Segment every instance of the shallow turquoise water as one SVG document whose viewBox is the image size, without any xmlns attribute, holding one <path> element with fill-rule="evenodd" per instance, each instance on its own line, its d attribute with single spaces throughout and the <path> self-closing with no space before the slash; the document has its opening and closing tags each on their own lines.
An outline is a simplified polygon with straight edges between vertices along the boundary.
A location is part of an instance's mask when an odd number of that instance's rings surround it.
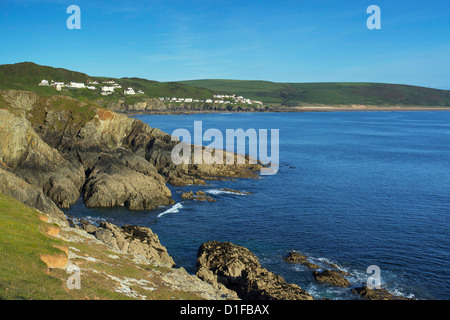
<svg viewBox="0 0 450 320">
<path fill-rule="evenodd" d="M 196 253 L 201 243 L 211 240 L 228 241 L 247 247 L 259 257 L 263 266 L 297 284 L 318 298 L 323 297 L 338 299 L 356 298 L 346 289 L 338 289 L 314 283 L 310 269 L 284 262 L 281 258 L 293 249 L 311 256 L 312 261 L 320 264 L 329 261 L 352 273 L 351 281 L 355 286 L 366 282 L 368 265 L 379 265 L 382 285 L 392 291 L 422 299 L 450 299 L 449 241 L 450 213 L 450 112 L 424 112 L 346 112 L 205 114 L 187 115 L 143 115 L 136 118 L 169 133 L 181 127 L 193 131 L 194 121 L 202 121 L 204 131 L 208 128 L 227 129 L 280 129 L 280 169 L 278 174 L 257 179 L 241 179 L 225 182 L 214 182 L 206 186 L 171 187 L 177 205 L 150 211 L 131 212 L 124 208 L 102 209 L 88 209 L 80 202 L 67 211 L 71 215 L 110 220 L 118 225 L 130 223 L 149 226 L 158 236 L 178 265 L 195 272 Z M 181 191 L 205 190 L 218 201 L 214 203 L 183 201 L 180 197 Z M 246 196 L 217 192 L 224 187 L 251 192 Z"/>
</svg>

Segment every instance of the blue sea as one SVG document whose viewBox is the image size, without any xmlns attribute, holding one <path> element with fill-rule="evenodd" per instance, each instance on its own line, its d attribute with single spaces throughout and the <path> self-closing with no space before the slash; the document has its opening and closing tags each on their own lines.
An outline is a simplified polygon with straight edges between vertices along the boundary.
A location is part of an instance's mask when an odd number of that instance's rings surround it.
<svg viewBox="0 0 450 320">
<path fill-rule="evenodd" d="M 368 266 L 375 265 L 380 268 L 381 285 L 393 293 L 420 299 L 450 299 L 450 112 L 443 111 L 383 112 L 362 112 L 251 113 L 174 115 L 142 115 L 137 118 L 168 133 L 180 128 L 188 129 L 193 133 L 194 121 L 202 121 L 203 129 L 216 128 L 224 131 L 228 129 L 279 129 L 280 170 L 277 174 L 256 179 L 237 179 L 230 181 L 213 181 L 205 186 L 170 187 L 176 204 L 150 211 L 130 211 L 125 208 L 99 209 L 86 209 L 81 200 L 66 212 L 72 216 L 89 218 L 95 221 L 105 219 L 119 225 L 134 224 L 147 226 L 157 233 L 162 244 L 166 247 L 178 265 L 195 274 L 197 250 L 202 243 L 210 240 L 227 241 L 246 247 L 260 258 L 261 264 L 269 270 L 282 276 L 289 282 L 298 284 L 316 298 L 343 299 L 359 299 L 350 290 L 319 284 L 314 281 L 311 270 L 301 265 L 289 264 L 282 259 L 289 252 L 294 250 L 309 256 L 311 261 L 324 267 L 331 262 L 352 275 L 348 278 L 354 287 L 364 284 L 371 273 L 366 273 Z M 202 190 L 215 199 L 213 203 L 181 200 L 181 192 Z M 223 187 L 249 192 L 247 196 L 220 191 Z"/>
</svg>

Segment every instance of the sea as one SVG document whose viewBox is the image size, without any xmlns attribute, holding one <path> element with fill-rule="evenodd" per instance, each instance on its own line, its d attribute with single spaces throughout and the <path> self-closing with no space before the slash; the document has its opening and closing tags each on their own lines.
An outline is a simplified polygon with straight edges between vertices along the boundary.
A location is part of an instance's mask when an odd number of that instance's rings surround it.
<svg viewBox="0 0 450 320">
<path fill-rule="evenodd" d="M 227 241 L 246 247 L 258 257 L 262 266 L 283 277 L 288 282 L 297 284 L 316 298 L 343 300 L 360 298 L 350 289 L 366 284 L 376 265 L 381 286 L 394 294 L 421 300 L 450 300 L 450 111 L 337 111 L 331 112 L 275 113 L 218 113 L 179 115 L 140 115 L 134 117 L 152 126 L 171 134 L 174 130 L 182 128 L 194 133 L 194 121 L 202 121 L 203 130 L 218 129 L 225 135 L 226 129 L 279 129 L 279 169 L 277 174 L 226 181 L 208 181 L 207 185 L 178 187 L 170 186 L 176 204 L 146 211 L 131 211 L 123 207 L 100 209 L 87 208 L 81 200 L 65 212 L 72 216 L 90 219 L 94 224 L 104 219 L 118 225 L 132 224 L 151 227 L 178 265 L 195 275 L 197 253 L 201 244 L 208 241 Z M 331 263 L 350 274 L 351 288 L 342 288 L 316 283 L 311 270 L 300 264 L 290 264 L 282 259 L 291 251 L 300 252 L 325 270 Z M 217 202 L 201 202 L 181 199 L 182 192 L 202 190 Z M 240 194 L 228 191 L 223 188 L 245 191 L 249 194 Z"/>
</svg>

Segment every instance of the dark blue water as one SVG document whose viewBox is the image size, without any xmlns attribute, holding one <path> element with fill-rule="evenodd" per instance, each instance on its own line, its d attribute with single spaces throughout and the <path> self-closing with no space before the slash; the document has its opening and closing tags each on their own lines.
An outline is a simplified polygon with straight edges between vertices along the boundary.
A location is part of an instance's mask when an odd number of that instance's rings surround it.
<svg viewBox="0 0 450 320">
<path fill-rule="evenodd" d="M 87 209 L 80 202 L 68 211 L 71 215 L 108 219 L 119 225 L 129 223 L 149 226 L 160 238 L 178 265 L 195 272 L 196 253 L 202 243 L 209 240 L 228 241 L 247 247 L 259 257 L 263 266 L 307 290 L 317 298 L 355 299 L 348 289 L 338 289 L 314 283 L 310 269 L 286 263 L 282 259 L 289 251 L 296 250 L 308 255 L 317 263 L 332 262 L 352 274 L 351 281 L 354 285 L 364 284 L 369 274 L 365 273 L 368 265 L 380 266 L 382 285 L 393 292 L 420 299 L 450 299 L 449 229 L 450 223 L 450 112 L 416 112 L 255 113 L 183 115 L 147 115 L 136 117 L 151 125 L 169 133 L 178 128 L 185 128 L 193 132 L 193 121 L 203 121 L 203 128 L 234 129 L 280 129 L 280 169 L 278 174 L 257 179 L 239 179 L 227 182 L 214 182 L 206 186 L 171 187 L 177 206 L 148 211 L 131 212 L 124 208 L 104 209 Z M 217 202 L 209 203 L 180 200 L 181 191 L 206 190 Z M 224 187 L 251 192 L 246 196 L 216 192 Z"/>
</svg>

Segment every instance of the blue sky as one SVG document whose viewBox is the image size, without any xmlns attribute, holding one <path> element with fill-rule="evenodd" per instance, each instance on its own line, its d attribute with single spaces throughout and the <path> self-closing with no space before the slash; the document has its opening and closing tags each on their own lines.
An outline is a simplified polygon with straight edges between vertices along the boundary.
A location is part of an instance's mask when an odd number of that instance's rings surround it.
<svg viewBox="0 0 450 320">
<path fill-rule="evenodd" d="M 353 81 L 399 83 L 450 89 L 450 4 L 448 0 L 391 0 L 387 1 L 283 0 L 236 1 L 198 0 L 190 1 L 158 0 L 154 1 L 54 0 L 35 1 L 31 0 L 0 0 L 0 65 L 25 61 L 79 71 L 94 76 L 125 77 L 139 77 L 160 81 L 214 78 L 231 79 L 266 80 L 281 82 L 344 82 Z M 374 4 L 381 8 L 381 30 L 370 30 L 366 27 L 367 7 Z M 81 30 L 69 30 L 66 26 L 68 5 L 79 5 L 81 12 Z"/>
</svg>

